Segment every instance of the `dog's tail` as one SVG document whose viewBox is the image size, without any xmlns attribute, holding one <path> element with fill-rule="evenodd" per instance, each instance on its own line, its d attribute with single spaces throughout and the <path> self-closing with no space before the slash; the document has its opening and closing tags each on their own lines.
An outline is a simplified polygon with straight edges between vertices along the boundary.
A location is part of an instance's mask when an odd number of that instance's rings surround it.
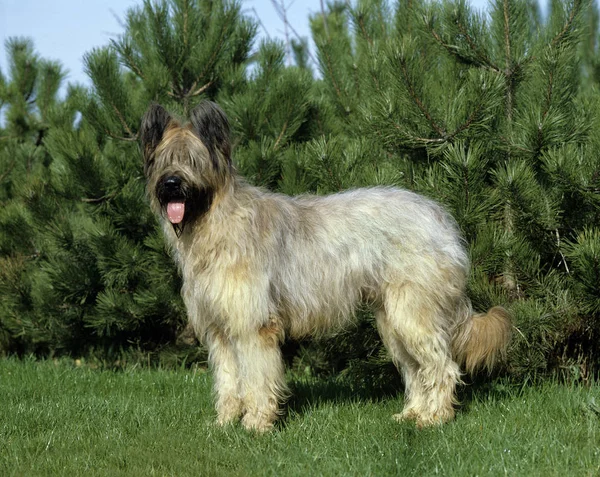
<svg viewBox="0 0 600 477">
<path fill-rule="evenodd" d="M 498 306 L 492 308 L 486 313 L 472 315 L 455 330 L 452 342 L 453 359 L 470 374 L 481 368 L 486 368 L 489 372 L 504 354 L 511 336 L 512 325 L 509 313 L 503 308 Z"/>
</svg>

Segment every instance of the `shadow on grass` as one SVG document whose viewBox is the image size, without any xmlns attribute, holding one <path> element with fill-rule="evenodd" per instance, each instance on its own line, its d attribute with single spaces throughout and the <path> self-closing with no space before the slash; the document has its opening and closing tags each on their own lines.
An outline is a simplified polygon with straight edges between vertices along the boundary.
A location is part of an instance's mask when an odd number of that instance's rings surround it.
<svg viewBox="0 0 600 477">
<path fill-rule="evenodd" d="M 290 384 L 290 389 L 292 394 L 287 404 L 289 409 L 299 413 L 305 407 L 318 405 L 326 403 L 375 402 L 384 400 L 393 399 L 398 396 L 402 396 L 403 388 L 399 377 L 395 387 L 390 386 L 382 387 L 379 386 L 369 389 L 363 386 L 357 386 L 339 378 L 333 377 L 328 378 L 322 378 L 294 379 Z"/>
<path fill-rule="evenodd" d="M 293 376 L 289 381 L 291 395 L 287 402 L 286 409 L 286 414 L 292 412 L 300 415 L 305 414 L 308 409 L 331 403 L 336 404 L 382 402 L 392 400 L 396 400 L 401 404 L 404 398 L 404 387 L 402 381 L 395 368 L 391 367 L 376 375 L 367 378 L 363 375 L 355 376 L 345 376 L 313 377 Z M 464 384 L 457 386 L 457 397 L 459 404 L 456 408 L 457 413 L 468 412 L 474 402 L 489 400 L 501 400 L 515 395 L 522 386 L 501 375 L 488 376 L 484 375 L 479 375 L 472 378 L 464 377 Z M 287 416 L 284 416 L 282 425 L 285 425 Z"/>
<path fill-rule="evenodd" d="M 459 404 L 456 408 L 458 413 L 464 413 L 469 412 L 474 403 L 489 400 L 498 401 L 513 397 L 523 388 L 524 383 L 520 382 L 516 382 L 506 375 L 502 374 L 486 375 L 488 374 L 480 374 L 473 377 L 464 376 L 464 383 L 457 388 L 457 399 Z"/>
<path fill-rule="evenodd" d="M 290 414 L 305 415 L 313 409 L 330 404 L 342 406 L 347 404 L 381 402 L 399 399 L 401 404 L 403 397 L 403 387 L 401 379 L 397 373 L 392 379 L 384 382 L 371 376 L 342 374 L 322 377 L 304 376 L 292 376 L 288 381 L 291 393 L 284 410 L 284 415 L 279 424 L 284 428 Z"/>
</svg>

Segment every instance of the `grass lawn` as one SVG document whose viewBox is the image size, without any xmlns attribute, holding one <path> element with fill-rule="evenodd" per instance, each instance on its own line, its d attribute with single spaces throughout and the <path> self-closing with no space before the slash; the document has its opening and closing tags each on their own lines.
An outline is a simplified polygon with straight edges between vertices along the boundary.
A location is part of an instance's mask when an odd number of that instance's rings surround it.
<svg viewBox="0 0 600 477">
<path fill-rule="evenodd" d="M 173 371 L 141 369 L 121 372 L 99 371 L 62 362 L 0 359 L 0 476 L 74 475 L 205 476 L 317 476 L 387 475 L 500 476 L 595 476 L 600 474 L 600 386 L 586 388 L 549 383 L 539 386 L 518 386 L 498 383 L 471 391 L 454 422 L 436 429 L 418 430 L 410 424 L 397 424 L 390 416 L 401 409 L 402 396 L 371 399 L 353 396 L 333 383 L 293 381 L 296 394 L 286 418 L 277 431 L 268 435 L 251 435 L 236 425 L 221 429 L 212 424 L 211 377 L 207 372 L 190 370 Z"/>
</svg>

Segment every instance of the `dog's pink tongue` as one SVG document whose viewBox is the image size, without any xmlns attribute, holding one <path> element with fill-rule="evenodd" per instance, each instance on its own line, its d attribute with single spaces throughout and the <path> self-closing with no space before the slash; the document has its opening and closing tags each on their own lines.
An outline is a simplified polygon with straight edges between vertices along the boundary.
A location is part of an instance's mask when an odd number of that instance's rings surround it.
<svg viewBox="0 0 600 477">
<path fill-rule="evenodd" d="M 183 220 L 185 209 L 185 202 L 169 202 L 167 206 L 167 214 L 169 221 L 173 224 L 179 224 Z"/>
</svg>

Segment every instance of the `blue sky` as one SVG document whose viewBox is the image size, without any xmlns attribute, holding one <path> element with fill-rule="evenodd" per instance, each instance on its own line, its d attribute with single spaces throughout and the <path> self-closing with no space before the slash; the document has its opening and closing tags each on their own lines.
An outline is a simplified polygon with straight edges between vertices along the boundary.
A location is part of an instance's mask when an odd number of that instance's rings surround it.
<svg viewBox="0 0 600 477">
<path fill-rule="evenodd" d="M 0 39 L 2 43 L 0 54 L 0 68 L 5 75 L 7 68 L 7 62 L 4 45 L 7 38 L 13 36 L 24 36 L 33 38 L 37 52 L 44 58 L 60 61 L 68 72 L 67 81 L 90 84 L 83 70 L 82 55 L 95 47 L 106 45 L 111 38 L 123 32 L 121 21 L 130 7 L 141 3 L 141 0 L 0 0 Z M 243 7 L 247 14 L 259 17 L 261 25 L 258 32 L 263 36 L 284 38 L 284 26 L 273 7 L 271 0 L 243 0 Z M 320 0 L 285 0 L 288 10 L 288 18 L 300 36 L 309 36 L 308 18 L 310 14 L 320 11 Z M 487 4 L 487 0 L 470 0 L 476 8 L 483 8 Z"/>
</svg>

